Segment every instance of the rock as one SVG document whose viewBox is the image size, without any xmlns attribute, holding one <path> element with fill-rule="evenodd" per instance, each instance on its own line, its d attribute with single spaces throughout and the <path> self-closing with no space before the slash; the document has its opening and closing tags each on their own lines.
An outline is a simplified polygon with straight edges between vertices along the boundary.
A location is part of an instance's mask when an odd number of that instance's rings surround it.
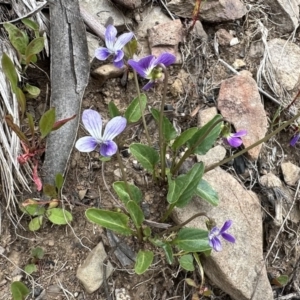
<svg viewBox="0 0 300 300">
<path fill-rule="evenodd" d="M 198 125 L 200 128 L 202 127 L 210 121 L 216 116 L 218 112 L 216 107 L 212 107 L 202 110 L 200 110 L 198 114 Z"/>
<path fill-rule="evenodd" d="M 101 66 L 96 69 L 91 73 L 92 77 L 96 78 L 99 82 L 98 81 L 99 86 L 102 86 L 107 79 L 115 78 L 119 77 L 124 73 L 124 69 L 115 67 L 115 66 L 111 64 L 107 64 Z"/>
<path fill-rule="evenodd" d="M 271 10 L 270 13 L 270 18 L 274 23 L 276 30 L 282 33 L 288 33 L 292 32 L 295 28 L 297 28 L 299 24 L 298 19 L 299 21 L 299 3 L 295 0 L 265 0 L 265 4 L 269 6 Z"/>
<path fill-rule="evenodd" d="M 232 123 L 237 131 L 242 130 L 247 130 L 247 135 L 242 138 L 244 146 L 247 147 L 264 137 L 267 131 L 267 123 L 268 125 L 266 114 L 263 106 L 261 102 L 260 96 L 256 82 L 250 75 L 251 75 L 248 71 L 243 71 L 239 73 L 241 74 L 222 81 L 218 98 L 218 108 L 226 121 Z M 252 160 L 257 160 L 261 149 L 262 145 L 258 145 L 248 151 L 249 158 Z"/>
<path fill-rule="evenodd" d="M 263 257 L 261 208 L 259 199 L 253 192 L 245 190 L 234 177 L 220 168 L 217 168 L 206 173 L 203 178 L 215 189 L 219 196 L 219 205 L 215 207 L 195 197 L 186 207 L 179 209 L 175 209 L 173 216 L 176 223 L 181 223 L 186 220 L 199 211 L 203 211 L 216 220 L 219 227 L 228 219 L 232 220 L 233 224 L 229 232 L 236 238 L 235 244 L 223 242 L 223 251 L 219 253 L 214 252 L 208 257 L 202 256 L 203 267 L 208 277 L 234 300 L 273 300 L 273 293 L 268 279 Z M 189 227 L 202 228 L 206 228 L 204 219 L 197 218 L 188 224 Z"/>
<path fill-rule="evenodd" d="M 208 22 L 218 22 L 234 20 L 241 18 L 245 15 L 247 11 L 246 8 L 240 0 L 212 0 L 208 1 L 202 1 L 201 6 L 200 12 L 199 16 L 201 20 Z M 174 14 L 186 18 L 191 18 L 191 13 L 194 9 L 195 1 L 193 0 L 171 0 L 167 5 L 168 9 Z"/>
<path fill-rule="evenodd" d="M 205 155 L 196 155 L 197 159 L 198 162 L 202 161 L 204 164 L 206 168 L 224 159 L 226 155 L 226 150 L 223 146 L 219 145 L 217 145 L 209 150 Z"/>
<path fill-rule="evenodd" d="M 290 162 L 285 162 L 281 164 L 281 167 L 284 178 L 285 183 L 291 186 L 295 186 L 298 181 L 299 181 L 300 177 L 300 168 Z"/>
<path fill-rule="evenodd" d="M 103 262 L 107 255 L 104 249 L 102 242 L 100 242 L 88 255 L 83 264 L 79 266 L 77 271 L 76 276 L 80 281 L 83 285 L 87 293 L 92 293 L 98 289 L 102 285 L 103 279 Z M 106 279 L 112 274 L 113 268 L 109 261 L 106 264 Z"/>
<path fill-rule="evenodd" d="M 244 60 L 240 59 L 236 59 L 233 64 L 233 67 L 237 70 L 238 70 L 246 66 L 246 62 L 245 64 Z"/>
<path fill-rule="evenodd" d="M 274 69 L 277 81 L 283 88 L 289 91 L 298 90 L 300 82 L 300 48 L 295 44 L 282 39 L 273 39 L 268 42 L 270 57 L 270 61 L 267 65 L 270 69 Z"/>
<path fill-rule="evenodd" d="M 234 38 L 233 35 L 230 34 L 227 30 L 223 29 L 220 29 L 215 33 L 218 40 L 219 45 L 224 46 L 230 45 L 231 40 Z"/>
<path fill-rule="evenodd" d="M 116 2 L 115 3 L 120 5 L 127 9 L 132 10 L 133 10 L 141 6 L 141 0 L 112 0 L 112 2 Z"/>
<path fill-rule="evenodd" d="M 178 74 L 176 78 L 170 88 L 170 93 L 175 97 L 182 95 L 185 91 L 184 87 L 186 87 L 188 83 L 187 82 L 189 75 L 190 74 L 186 73 L 183 69 L 181 69 Z"/>
<path fill-rule="evenodd" d="M 293 198 L 288 188 L 282 184 L 281 180 L 275 175 L 271 173 L 267 173 L 269 174 L 263 175 L 260 179 L 260 183 L 263 187 L 267 188 L 266 192 L 269 202 L 274 206 L 275 210 L 275 215 L 274 224 L 277 226 L 281 226 L 283 221 L 283 217 L 287 216 L 287 214 L 293 202 Z M 300 220 L 300 211 L 298 207 L 294 205 L 287 219 L 293 222 L 297 224 Z"/>
<path fill-rule="evenodd" d="M 193 33 L 199 38 L 203 40 L 207 40 L 208 39 L 208 35 L 207 34 L 203 28 L 203 25 L 202 24 L 198 19 L 195 23 L 194 27 L 192 31 L 192 33 Z M 190 22 L 189 26 L 191 26 L 192 22 Z"/>
<path fill-rule="evenodd" d="M 140 22 L 137 28 L 136 35 L 139 43 L 140 57 L 142 57 L 150 54 L 150 51 L 147 37 L 148 33 L 148 30 L 159 24 L 161 24 L 170 21 L 171 19 L 162 12 L 161 8 L 157 6 L 151 7 L 150 6 L 142 12 L 142 22 Z"/>
<path fill-rule="evenodd" d="M 149 45 L 151 50 L 151 54 L 157 57 L 161 54 L 165 52 L 171 53 L 176 56 L 176 63 L 181 63 L 182 60 L 180 52 L 178 50 L 178 45 L 182 40 L 182 22 L 178 19 L 176 20 L 167 22 L 159 24 L 148 30 L 148 36 Z"/>
<path fill-rule="evenodd" d="M 256 42 L 252 42 L 250 46 L 249 53 L 248 53 L 250 57 L 257 58 L 255 57 L 259 58 L 263 56 L 265 49 L 264 45 L 262 41 L 254 41 Z"/>
<path fill-rule="evenodd" d="M 88 47 L 88 51 L 90 64 L 92 62 L 95 56 L 95 51 L 98 47 L 99 49 L 99 39 L 94 35 L 88 32 L 86 32 Z"/>
<path fill-rule="evenodd" d="M 116 300 L 131 300 L 131 298 L 129 294 L 128 293 L 125 288 L 120 288 L 122 289 L 115 289 L 115 294 Z"/>
<path fill-rule="evenodd" d="M 114 21 L 114 25 L 117 29 L 119 31 L 125 30 L 128 31 L 127 27 L 132 25 L 132 20 L 127 17 L 108 0 L 79 0 L 80 7 L 82 7 L 94 18 L 102 25 L 105 26 L 107 21 L 110 16 Z"/>
</svg>

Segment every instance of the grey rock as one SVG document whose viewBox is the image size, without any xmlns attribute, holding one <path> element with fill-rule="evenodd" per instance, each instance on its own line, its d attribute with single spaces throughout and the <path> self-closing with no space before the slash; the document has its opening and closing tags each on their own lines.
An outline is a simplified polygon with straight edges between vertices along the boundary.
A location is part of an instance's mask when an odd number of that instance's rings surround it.
<svg viewBox="0 0 300 300">
<path fill-rule="evenodd" d="M 200 12 L 199 16 L 201 20 L 208 22 L 218 22 L 234 20 L 241 18 L 246 14 L 247 10 L 243 3 L 239 0 L 212 0 L 208 1 L 202 1 L 201 6 Z M 190 18 L 195 4 L 195 0 L 171 0 L 167 5 L 169 10 L 173 13 L 181 17 Z"/>
<path fill-rule="evenodd" d="M 223 251 L 219 253 L 213 251 L 211 256 L 207 257 L 203 256 L 202 261 L 204 269 L 208 277 L 218 286 L 228 294 L 235 300 L 273 300 L 273 295 L 266 271 L 263 258 L 262 235 L 262 225 L 260 201 L 253 192 L 245 190 L 238 182 L 235 178 L 220 168 L 217 168 L 204 175 L 203 179 L 207 181 L 219 195 L 219 205 L 215 207 L 198 198 L 194 198 L 187 206 L 181 209 L 175 209 L 173 216 L 176 223 L 181 223 L 200 211 L 206 212 L 208 216 L 214 218 L 217 222 L 220 228 L 226 220 L 230 219 L 234 222 L 229 232 L 236 238 L 235 244 L 223 242 Z M 205 223 L 205 219 L 196 218 L 187 226 L 198 228 L 206 228 Z"/>
<path fill-rule="evenodd" d="M 101 25 L 105 26 L 107 21 L 110 17 L 112 18 L 114 22 L 114 26 L 116 27 L 118 31 L 128 30 L 128 26 L 132 26 L 132 20 L 127 17 L 123 14 L 121 10 L 117 9 L 109 0 L 79 0 L 80 7 L 83 7 L 85 11 L 86 11 L 94 17 Z"/>
<path fill-rule="evenodd" d="M 216 107 L 212 107 L 202 110 L 200 110 L 198 114 L 198 126 L 201 127 L 202 127 L 210 121 L 216 116 L 218 112 Z"/>
<path fill-rule="evenodd" d="M 275 73 L 277 82 L 285 89 L 289 91 L 298 90 L 300 82 L 300 48 L 295 44 L 282 39 L 273 39 L 268 42 L 269 51 L 270 55 L 270 61 L 266 67 L 274 68 Z"/>
<path fill-rule="evenodd" d="M 293 186 L 299 181 L 300 177 L 300 168 L 292 163 L 290 162 L 283 162 L 281 165 L 282 172 L 284 177 L 284 180 L 288 185 Z"/>
<path fill-rule="evenodd" d="M 99 49 L 99 39 L 94 35 L 88 32 L 86 34 L 87 38 L 88 48 L 89 59 L 90 63 L 92 62 L 95 56 L 95 51 L 98 47 Z"/>
<path fill-rule="evenodd" d="M 226 150 L 223 146 L 219 145 L 217 145 L 209 150 L 205 155 L 196 155 L 197 159 L 198 162 L 202 161 L 204 163 L 205 167 L 209 167 L 214 164 L 219 162 L 225 158 L 226 154 Z"/>
<path fill-rule="evenodd" d="M 130 10 L 133 10 L 141 6 L 142 3 L 141 0 L 112 0 L 112 2 L 116 2 L 114 3 L 118 4 L 123 7 Z"/>
<path fill-rule="evenodd" d="M 271 10 L 270 18 L 274 23 L 275 26 L 277 30 L 278 31 L 282 33 L 289 33 L 293 31 L 294 29 L 298 27 L 299 23 L 299 2 L 296 0 L 265 0 L 265 4 L 269 5 L 269 6 Z"/>
<path fill-rule="evenodd" d="M 199 38 L 203 40 L 207 40 L 208 38 L 208 36 L 203 27 L 202 23 L 198 20 L 195 23 L 195 25 L 192 31 L 192 33 L 193 33 Z M 189 24 L 191 27 L 192 22 Z"/>
<path fill-rule="evenodd" d="M 232 40 L 234 38 L 232 34 L 231 34 L 226 30 L 221 28 L 215 33 L 218 40 L 219 45 L 224 46 L 228 46 Z"/>
<path fill-rule="evenodd" d="M 223 81 L 222 81 L 218 98 L 218 108 L 225 119 L 234 125 L 236 131 L 243 130 L 247 130 L 247 135 L 242 138 L 244 146 L 247 147 L 264 137 L 267 131 L 267 125 L 268 125 L 266 113 L 262 104 L 260 96 L 256 82 L 248 71 L 243 71 L 239 74 Z M 249 158 L 252 160 L 257 160 L 262 146 L 258 145 L 248 151 Z"/>
<path fill-rule="evenodd" d="M 77 271 L 76 276 L 80 281 L 83 285 L 87 293 L 92 293 L 98 289 L 102 285 L 103 281 L 103 263 L 107 255 L 104 249 L 102 242 L 100 242 L 88 255 L 82 265 L 78 267 Z M 109 260 L 106 264 L 106 279 L 113 273 L 113 268 Z"/>
</svg>

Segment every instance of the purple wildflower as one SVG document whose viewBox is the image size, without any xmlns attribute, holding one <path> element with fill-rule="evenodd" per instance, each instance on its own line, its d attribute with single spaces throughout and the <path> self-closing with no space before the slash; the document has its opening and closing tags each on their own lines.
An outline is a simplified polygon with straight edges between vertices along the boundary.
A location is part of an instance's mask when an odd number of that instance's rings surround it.
<svg viewBox="0 0 300 300">
<path fill-rule="evenodd" d="M 226 240 L 229 242 L 233 243 L 235 242 L 235 238 L 231 235 L 225 232 L 231 227 L 232 223 L 232 220 L 227 220 L 224 224 L 220 230 L 218 227 L 213 227 L 210 231 L 208 236 L 209 240 L 209 244 L 214 250 L 218 252 L 222 250 L 222 247 L 221 242 L 219 238 L 219 236 L 221 236 Z"/>
<path fill-rule="evenodd" d="M 142 77 L 150 80 L 143 88 L 143 90 L 147 90 L 154 86 L 155 83 L 161 78 L 163 74 L 162 69 L 158 66 L 161 64 L 165 66 L 166 67 L 174 63 L 176 59 L 176 58 L 173 54 L 167 53 L 163 53 L 157 58 L 156 59 L 154 55 L 150 55 L 143 58 L 138 61 L 137 61 L 130 59 L 127 63 Z"/>
<path fill-rule="evenodd" d="M 105 40 L 106 48 L 104 47 L 100 47 L 95 50 L 95 54 L 96 58 L 102 61 L 107 59 L 109 56 L 113 55 L 114 57 L 114 65 L 119 68 L 122 68 L 124 64 L 123 61 L 124 53 L 122 49 L 132 38 L 134 34 L 131 32 L 122 34 L 117 38 L 116 39 L 117 32 L 116 28 L 112 25 L 108 25 L 105 32 Z"/>
<path fill-rule="evenodd" d="M 293 146 L 294 147 L 300 138 L 300 133 L 299 132 L 295 134 L 290 141 L 290 146 Z"/>
<path fill-rule="evenodd" d="M 241 130 L 235 133 L 231 133 L 224 135 L 225 142 L 226 142 L 231 146 L 236 148 L 242 145 L 242 139 L 240 137 L 247 135 L 247 131 L 245 130 Z"/>
<path fill-rule="evenodd" d="M 117 144 L 112 140 L 125 129 L 127 122 L 126 118 L 119 116 L 115 117 L 108 122 L 102 136 L 102 122 L 101 115 L 93 109 L 88 109 L 84 111 L 82 117 L 82 121 L 86 129 L 90 134 L 90 136 L 82 137 L 76 142 L 75 146 L 79 151 L 84 152 L 90 152 L 94 150 L 99 144 L 100 148 L 100 153 L 102 156 L 109 157 L 115 154 L 117 150 Z"/>
</svg>

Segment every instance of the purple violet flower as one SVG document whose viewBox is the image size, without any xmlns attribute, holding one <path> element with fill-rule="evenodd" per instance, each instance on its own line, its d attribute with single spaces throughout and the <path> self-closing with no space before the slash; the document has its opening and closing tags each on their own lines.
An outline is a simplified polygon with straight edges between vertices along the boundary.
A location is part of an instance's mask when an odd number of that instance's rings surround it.
<svg viewBox="0 0 300 300">
<path fill-rule="evenodd" d="M 300 133 L 299 132 L 295 134 L 290 141 L 290 146 L 293 146 L 294 147 L 300 138 Z"/>
<path fill-rule="evenodd" d="M 218 227 L 213 227 L 210 231 L 208 236 L 209 240 L 209 244 L 216 252 L 222 251 L 222 246 L 219 237 L 220 236 L 229 242 L 234 243 L 235 243 L 235 238 L 230 234 L 226 233 L 226 231 L 230 228 L 232 224 L 232 220 L 227 220 L 224 224 L 220 230 Z"/>
<path fill-rule="evenodd" d="M 224 136 L 225 142 L 229 144 L 231 146 L 236 148 L 242 145 L 242 139 L 240 137 L 247 135 L 247 131 L 245 130 L 241 130 L 235 133 L 230 133 Z"/>
<path fill-rule="evenodd" d="M 82 115 L 82 121 L 86 129 L 90 134 L 90 136 L 82 137 L 76 142 L 75 146 L 79 151 L 84 152 L 89 152 L 94 151 L 97 146 L 100 145 L 100 153 L 102 156 L 109 157 L 115 154 L 117 150 L 117 144 L 112 140 L 125 129 L 127 122 L 126 118 L 119 116 L 115 117 L 109 121 L 106 125 L 103 136 L 102 133 L 102 120 L 100 114 L 94 110 L 90 109 L 85 109 Z"/>
<path fill-rule="evenodd" d="M 105 40 L 106 48 L 104 47 L 100 47 L 95 50 L 95 54 L 96 58 L 102 61 L 106 60 L 109 56 L 113 55 L 114 57 L 114 65 L 119 68 L 122 68 L 124 64 L 123 61 L 124 53 L 122 49 L 132 38 L 134 34 L 131 32 L 125 33 L 116 38 L 117 34 L 117 32 L 116 28 L 112 25 L 108 25 L 105 32 Z"/>
<path fill-rule="evenodd" d="M 143 90 L 148 90 L 161 78 L 163 74 L 162 69 L 158 66 L 161 64 L 165 66 L 166 67 L 174 63 L 176 59 L 176 57 L 172 54 L 165 52 L 167 53 L 163 53 L 157 58 L 156 59 L 154 55 L 150 55 L 143 58 L 138 61 L 132 60 L 133 59 L 128 60 L 128 64 L 142 77 L 150 80 L 143 88 Z"/>
</svg>

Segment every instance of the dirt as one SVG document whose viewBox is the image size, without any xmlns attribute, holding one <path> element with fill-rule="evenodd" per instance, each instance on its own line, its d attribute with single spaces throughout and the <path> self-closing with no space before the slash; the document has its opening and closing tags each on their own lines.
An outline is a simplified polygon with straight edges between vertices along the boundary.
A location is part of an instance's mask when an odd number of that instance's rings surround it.
<svg viewBox="0 0 300 300">
<path fill-rule="evenodd" d="M 28 228 L 29 218 L 20 213 L 17 217 L 19 223 L 12 222 L 3 209 L 1 213 L 1 246 L 5 250 L 0 258 L 0 299 L 11 299 L 9 285 L 12 280 L 20 280 L 34 289 L 34 295 L 28 299 L 39 299 L 39 295 L 45 290 L 47 295 L 44 299 L 108 299 L 103 287 L 91 295 L 87 294 L 76 277 L 76 270 L 86 257 L 91 249 L 102 241 L 108 254 L 111 248 L 106 237 L 106 231 L 86 220 L 84 212 L 89 207 L 114 208 L 114 202 L 105 187 L 102 171 L 107 185 L 111 187 L 113 182 L 119 179 L 114 172 L 119 166 L 115 157 L 102 168 L 98 153 L 94 152 L 89 154 L 80 153 L 75 149 L 71 157 L 62 194 L 64 206 L 73 213 L 73 222 L 68 226 L 56 226 L 47 221 L 38 232 L 30 232 Z M 238 58 L 245 59 L 247 69 L 255 75 L 260 59 L 249 57 L 249 45 L 255 37 L 252 19 L 258 17 L 260 13 L 254 13 L 236 22 L 217 24 L 204 24 L 204 28 L 209 36 L 208 42 L 203 42 L 192 35 L 181 46 L 181 51 L 184 55 L 183 69 L 189 73 L 189 79 L 184 87 L 185 94 L 177 97 L 168 92 L 167 102 L 174 110 L 170 117 L 172 121 L 175 117 L 182 130 L 197 125 L 197 114 L 192 112 L 214 105 L 218 94 L 219 82 L 233 75 L 226 67 L 217 62 L 213 44 L 214 33 L 220 28 L 236 31 L 241 43 L 234 47 L 219 47 L 221 58 L 231 65 Z M 175 265 L 171 266 L 166 263 L 162 253 L 157 253 L 157 259 L 151 269 L 142 276 L 135 275 L 132 267 L 122 267 L 114 255 L 111 255 L 110 260 L 115 269 L 113 274 L 106 282 L 112 294 L 116 288 L 125 288 L 132 300 L 167 299 L 190 299 L 197 290 L 186 285 L 183 279 L 191 278 L 200 284 L 201 278 L 198 272 L 183 272 Z M 271 249 L 267 261 L 267 266 L 271 279 L 283 273 L 292 277 L 285 289 L 274 286 L 274 290 L 284 295 L 295 291 L 299 281 L 297 273 L 299 254 L 297 241 L 298 224 L 288 223 L 289 229 L 281 234 L 275 245 L 271 248 L 271 244 L 278 231 L 265 217 L 264 222 L 264 250 L 266 254 Z M 127 129 L 123 158 L 127 175 L 143 192 L 145 206 L 149 214 L 148 219 L 158 221 L 166 205 L 166 190 L 153 184 L 151 176 L 133 166 L 133 157 L 126 155 L 126 149 L 132 141 L 144 140 L 140 124 Z M 130 77 L 125 87 L 121 83 L 119 78 L 109 80 L 100 88 L 96 79 L 91 77 L 83 99 L 82 109 L 92 108 L 100 112 L 104 120 L 108 120 L 108 103 L 112 100 L 122 113 L 136 95 L 134 81 Z M 290 130 L 279 134 L 263 147 L 260 163 L 246 164 L 254 176 L 252 179 L 240 177 L 246 188 L 252 188 L 263 200 L 265 197 L 259 185 L 255 182 L 260 173 L 260 164 L 266 164 L 269 171 L 281 176 L 279 164 L 283 157 L 299 166 L 300 159 L 299 151 L 289 146 Z M 49 60 L 39 62 L 40 71 L 36 69 L 28 71 L 29 83 L 41 87 L 42 93 L 39 98 L 28 103 L 28 110 L 34 114 L 37 121 L 49 104 Z M 43 248 L 45 255 L 38 263 L 38 271 L 27 277 L 22 270 L 30 261 L 30 251 L 37 246 Z M 147 93 L 149 107 L 158 107 L 161 99 L 162 85 Z M 206 287 L 212 290 L 215 296 L 201 299 L 232 299 L 206 279 Z M 277 109 L 275 104 L 264 98 L 266 111 L 271 121 Z M 181 66 L 170 67 L 170 84 L 176 79 Z M 156 123 L 150 120 L 148 125 L 151 137 L 157 138 Z M 121 240 L 135 251 L 139 250 L 136 241 L 127 238 Z M 44 200 L 38 192 L 32 195 L 20 194 L 20 203 L 31 196 Z M 239 177 L 231 166 L 226 165 L 227 171 Z M 269 160 L 275 146 L 277 150 L 274 161 Z M 78 137 L 84 136 L 86 132 L 80 127 Z M 267 202 L 265 208 L 270 214 L 274 214 Z M 95 62 L 93 69 L 101 63 Z M 145 83 L 140 80 L 140 87 Z"/>
</svg>

